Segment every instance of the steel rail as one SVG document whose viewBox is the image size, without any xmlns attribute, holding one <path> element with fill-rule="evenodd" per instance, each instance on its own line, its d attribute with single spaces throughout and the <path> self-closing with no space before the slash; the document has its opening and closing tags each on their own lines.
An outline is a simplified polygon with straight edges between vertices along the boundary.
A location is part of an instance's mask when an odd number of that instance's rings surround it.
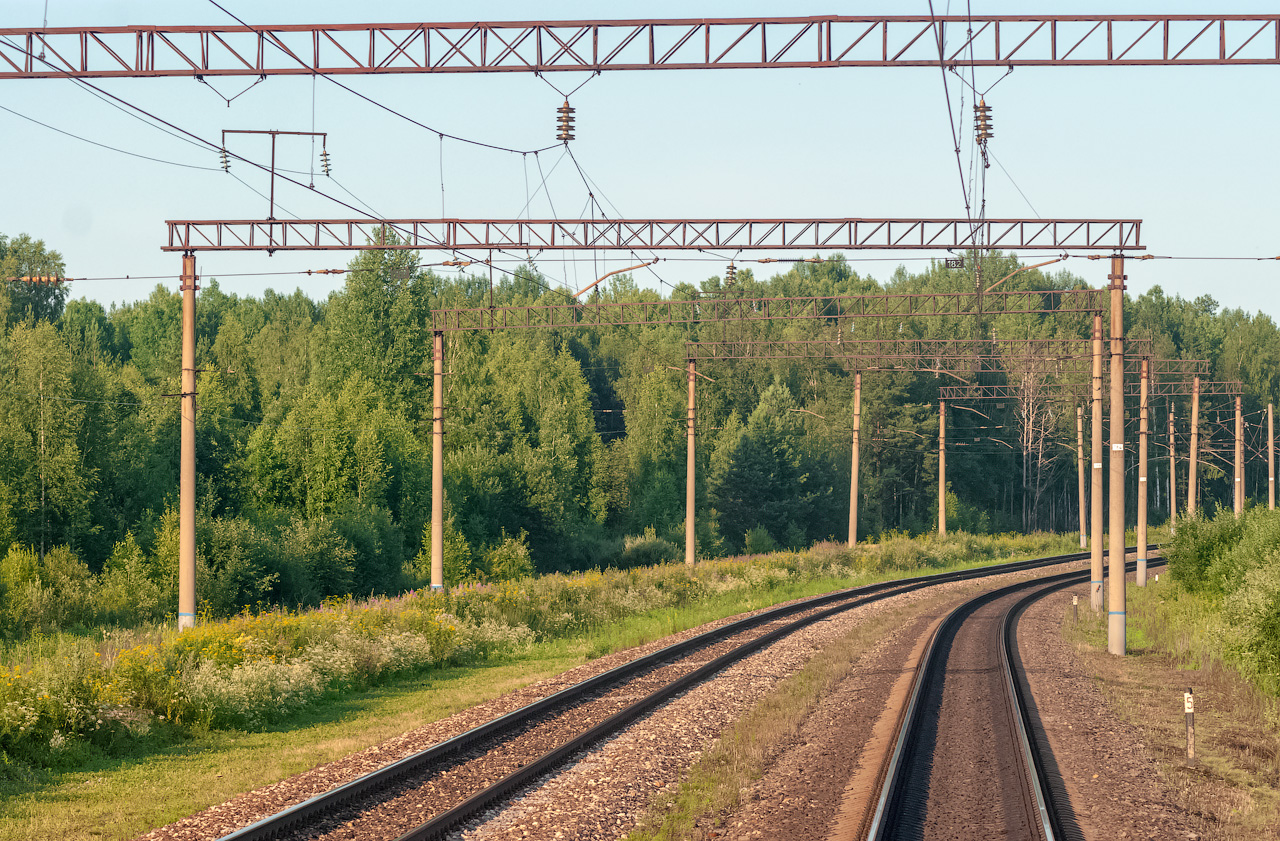
<svg viewBox="0 0 1280 841">
<path fill-rule="evenodd" d="M 1017 648 L 1017 626 L 1022 614 L 1030 605 L 1049 594 L 1065 588 L 1074 582 L 1066 581 L 1041 588 L 1029 594 L 1010 607 L 1004 618 L 1002 634 L 1001 658 L 1019 724 L 1018 735 L 1028 767 L 1035 769 L 1032 781 L 1036 789 L 1042 824 L 1048 827 L 1046 834 L 1047 839 L 1064 839 L 1071 836 L 1062 820 L 1067 796 L 1065 786 L 1052 780 L 1043 758 L 1051 752 L 1048 742 L 1031 711 L 1031 693 Z M 1149 557 L 1147 562 L 1152 566 L 1163 566 L 1166 562 L 1165 558 Z M 1126 572 L 1137 567 L 1135 561 L 1126 565 Z"/>
<path fill-rule="evenodd" d="M 946 663 L 937 656 L 941 642 L 953 636 L 976 609 L 1020 590 L 1030 588 L 1035 589 L 1006 610 L 1001 620 L 999 653 L 1016 736 L 1020 745 L 1023 768 L 1036 808 L 1038 820 L 1046 841 L 1064 838 L 1061 798 L 1066 796 L 1052 785 L 1042 757 L 1049 752 L 1047 742 L 1034 737 L 1036 726 L 1030 710 L 1029 691 L 1023 684 L 1025 678 L 1016 649 L 1016 620 L 1027 606 L 1052 592 L 1088 580 L 1088 569 L 1061 573 L 1030 581 L 1022 581 L 981 594 L 953 609 L 938 626 L 929 641 L 922 657 L 900 720 L 892 754 L 888 762 L 867 836 L 868 841 L 887 841 L 890 837 L 909 782 L 905 776 L 908 755 L 915 748 L 923 713 L 921 699 L 924 689 L 931 679 L 945 673 Z M 1126 572 L 1136 569 L 1136 561 L 1126 563 Z M 1126 546 L 1126 553 L 1136 548 Z"/>
<path fill-rule="evenodd" d="M 877 583 L 843 590 L 774 608 L 703 633 L 634 660 L 541 699 L 333 789 L 313 797 L 224 836 L 220 841 L 256 841 L 275 837 L 400 778 L 423 771 L 483 741 L 498 738 L 537 717 L 575 704 L 594 692 L 648 670 L 662 663 L 756 626 L 816 608 L 834 606 L 752 640 L 670 684 L 573 739 L 572 746 L 562 745 L 481 793 L 403 836 L 404 841 L 422 841 L 439 836 L 548 770 L 577 750 L 623 727 L 658 704 L 764 645 L 832 614 L 876 600 L 938 584 L 1010 573 L 1087 559 L 1090 553 L 1082 552 Z"/>
</svg>

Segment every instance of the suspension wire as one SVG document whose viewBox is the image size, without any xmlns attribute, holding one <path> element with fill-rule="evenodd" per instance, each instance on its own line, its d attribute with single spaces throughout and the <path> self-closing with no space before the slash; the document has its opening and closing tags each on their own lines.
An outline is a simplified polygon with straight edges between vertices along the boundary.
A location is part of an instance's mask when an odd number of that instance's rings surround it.
<svg viewBox="0 0 1280 841">
<path fill-rule="evenodd" d="M 989 155 L 996 163 L 1015 188 L 1026 204 L 1037 218 L 1043 218 L 1005 167 L 993 153 L 989 151 Z"/>
<path fill-rule="evenodd" d="M 314 189 L 315 155 L 315 149 L 316 103 L 316 77 L 312 73 L 311 98 L 311 139 L 310 163 L 309 172 L 310 182 L 309 186 Z"/>
<path fill-rule="evenodd" d="M 598 192 L 610 206 L 619 219 L 624 215 L 611 200 L 605 195 L 596 182 L 587 175 L 573 154 L 567 143 L 566 149 L 579 174 L 587 188 L 591 196 Z M 675 287 L 667 281 L 653 269 L 652 263 L 645 267 L 661 284 L 666 286 L 674 291 Z M 629 253 L 636 259 L 646 262 L 634 249 L 629 249 Z M 657 260 L 657 255 L 650 250 L 650 259 Z M 603 207 L 599 211 L 604 215 Z"/>
<path fill-rule="evenodd" d="M 446 218 L 445 207 L 445 185 L 444 162 L 444 135 L 439 133 L 439 159 L 438 163 L 440 180 L 441 200 L 441 219 Z"/>
<path fill-rule="evenodd" d="M 942 29 L 937 20 L 933 5 L 933 0 L 929 0 L 931 24 L 935 32 L 935 39 L 938 45 L 942 78 L 944 86 L 944 93 L 951 130 L 966 212 L 966 216 L 972 229 L 973 224 L 969 192 L 965 180 L 961 157 L 960 140 L 955 124 L 955 118 L 952 110 L 947 79 L 944 42 Z"/>
<path fill-rule="evenodd" d="M 580 90 L 589 82 L 601 74 L 601 70 L 594 70 L 588 78 L 567 93 L 563 92 L 539 71 L 535 71 L 535 76 L 544 82 L 567 101 L 571 96 Z"/>
<path fill-rule="evenodd" d="M 521 154 L 525 151 L 545 151 L 554 148 L 554 144 L 535 150 L 521 150 L 471 139 L 445 132 L 421 122 L 362 93 L 339 81 L 328 74 L 312 71 L 313 75 L 317 75 L 363 100 L 426 130 L 459 142 L 513 154 Z M 209 0 L 210 3 L 249 30 L 259 35 L 261 39 L 292 58 L 296 57 L 261 30 L 249 24 L 215 0 Z"/>
<path fill-rule="evenodd" d="M 126 155 L 164 164 L 191 169 L 211 171 L 219 171 L 219 167 L 202 166 L 164 159 L 130 151 L 99 142 L 64 130 L 0 105 L 0 109 L 22 119 L 71 138 L 96 146 Z"/>
<path fill-rule="evenodd" d="M 107 97 L 120 104 L 114 106 L 152 127 L 161 128 L 134 114 L 125 109 L 130 109 L 173 131 L 161 130 L 200 148 L 225 151 L 221 146 L 156 115 L 142 107 L 82 80 L 72 78 L 78 85 L 96 91 L 100 98 Z M 347 209 L 363 213 L 363 209 L 323 191 L 312 188 L 307 188 L 319 195 Z M 239 154 L 227 151 L 227 155 L 265 172 L 272 172 L 271 167 Z M 531 280 L 548 291 L 563 295 L 572 303 L 577 303 L 575 299 L 562 289 L 558 289 L 533 276 Z M 388 221 L 378 213 L 373 214 L 386 226 L 406 234 L 410 233 L 400 226 Z M 6 37 L 0 35 L 0 40 L 3 40 L 16 50 L 33 58 L 37 57 L 15 44 Z M 281 179 L 296 186 L 305 187 L 301 182 L 286 175 L 279 175 Z M 515 277 L 517 272 L 498 266 L 500 272 Z M 274 171 L 278 174 L 284 172 L 303 174 L 293 170 L 283 170 L 277 167 Z M 468 257 L 472 255 L 452 249 L 454 253 Z M 435 246 L 439 247 L 444 244 L 436 241 Z M 254 190 L 259 196 L 266 197 Z M 472 262 L 484 262 L 479 259 Z"/>
<path fill-rule="evenodd" d="M 238 93 L 229 98 L 223 94 L 202 76 L 196 76 L 196 80 L 207 87 L 219 97 L 224 100 L 228 108 L 233 101 L 246 93 L 254 87 L 265 80 L 266 75 L 261 75 L 249 85 Z"/>
</svg>

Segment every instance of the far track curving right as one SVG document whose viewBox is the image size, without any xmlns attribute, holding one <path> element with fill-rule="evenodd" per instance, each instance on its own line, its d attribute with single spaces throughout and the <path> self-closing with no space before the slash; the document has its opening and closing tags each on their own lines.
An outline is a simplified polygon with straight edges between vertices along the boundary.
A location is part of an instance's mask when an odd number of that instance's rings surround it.
<svg viewBox="0 0 1280 841">
<path fill-rule="evenodd" d="M 1089 580 L 1087 573 L 1071 572 L 1004 587 L 978 596 L 955 609 L 939 627 L 926 653 L 904 716 L 868 838 L 883 841 L 996 838 L 1068 841 L 1076 829 L 1058 784 L 1043 766 L 1036 725 L 1027 709 L 1016 644 L 1016 618 L 1026 606 L 1049 593 Z"/>
</svg>

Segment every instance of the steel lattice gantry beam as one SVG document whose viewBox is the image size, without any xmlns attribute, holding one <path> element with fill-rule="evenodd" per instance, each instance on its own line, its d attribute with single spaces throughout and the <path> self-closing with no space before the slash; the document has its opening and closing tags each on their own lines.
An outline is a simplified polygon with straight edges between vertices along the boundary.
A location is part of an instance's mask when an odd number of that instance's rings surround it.
<svg viewBox="0 0 1280 841">
<path fill-rule="evenodd" d="M 835 16 L 702 19 L 662 19 L 243 26 L 153 26 L 0 28 L 0 78 L 242 76 L 336 74 L 524 72 L 695 69 L 986 66 L 992 67 L 1280 64 L 1280 15 L 1052 15 L 1028 14 L 1004 16 Z"/>
<path fill-rule="evenodd" d="M 968 219 L 801 218 L 795 219 L 373 219 L 283 220 L 169 220 L 166 251 L 410 250 L 587 250 L 656 251 L 713 249 L 820 249 L 933 250 L 995 248 L 1026 250 L 1100 249 L 1141 252 L 1141 220 L 1109 219 L 988 219 L 974 224 Z"/>
<path fill-rule="evenodd" d="M 954 371 L 985 372 L 1006 372 L 1000 365 L 1029 366 L 1034 373 L 1046 374 L 1069 370 L 1086 371 L 1091 357 L 1088 339 L 979 339 L 947 338 L 943 339 L 886 337 L 882 338 L 848 338 L 800 341 L 754 339 L 686 342 L 687 357 L 698 361 L 764 359 L 810 360 L 823 359 L 844 360 L 861 363 L 866 371 L 878 367 L 907 370 L 913 360 L 931 366 L 922 370 L 932 371 L 945 363 L 954 366 Z M 1149 355 L 1150 339 L 1130 339 L 1130 344 L 1138 355 Z"/>
<path fill-rule="evenodd" d="M 959 401 L 1016 400 L 1023 391 L 1015 384 L 966 384 L 956 385 L 948 384 L 940 387 L 942 400 Z M 1196 393 L 1194 380 L 1160 380 L 1153 377 L 1150 382 L 1149 398 L 1193 397 Z M 1241 382 L 1215 382 L 1201 380 L 1198 384 L 1200 397 L 1222 396 L 1233 397 L 1243 395 L 1243 387 Z M 1060 383 L 1051 386 L 1057 394 L 1057 399 L 1068 401 L 1087 400 L 1088 383 Z M 1139 385 L 1126 381 L 1125 398 L 1139 398 Z"/>
</svg>

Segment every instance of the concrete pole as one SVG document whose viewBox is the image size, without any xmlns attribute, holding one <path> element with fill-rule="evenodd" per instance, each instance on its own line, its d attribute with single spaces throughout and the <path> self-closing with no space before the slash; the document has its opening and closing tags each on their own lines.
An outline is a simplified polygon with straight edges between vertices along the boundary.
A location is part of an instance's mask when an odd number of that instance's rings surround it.
<svg viewBox="0 0 1280 841">
<path fill-rule="evenodd" d="M 1169 504 L 1170 530 L 1171 534 L 1176 534 L 1176 447 L 1174 413 L 1171 401 L 1168 416 L 1169 467 Z"/>
<path fill-rule="evenodd" d="M 939 476 L 938 499 L 938 537 L 946 537 L 946 424 L 945 401 L 939 401 Z"/>
<path fill-rule="evenodd" d="M 178 629 L 183 630 L 194 626 L 196 607 L 196 453 L 195 445 L 196 427 L 196 294 L 198 287 L 195 254 L 187 251 L 183 256 L 183 269 L 181 281 L 182 301 L 182 367 L 181 371 L 180 424 L 179 580 Z"/>
<path fill-rule="evenodd" d="M 431 532 L 431 589 L 435 591 L 442 590 L 444 585 L 443 565 L 444 495 L 443 475 L 444 365 L 444 339 L 442 331 L 435 331 L 433 338 L 433 409 L 432 432 L 432 489 Z"/>
<path fill-rule="evenodd" d="M 1087 531 L 1087 484 L 1083 437 L 1083 407 L 1077 406 L 1077 452 L 1078 486 L 1079 534 L 1080 546 L 1082 550 L 1088 548 Z"/>
<path fill-rule="evenodd" d="M 1101 612 L 1104 604 L 1103 595 L 1103 490 L 1102 459 L 1103 435 L 1102 390 L 1102 315 L 1096 315 L 1094 320 L 1091 395 L 1091 471 L 1090 494 L 1090 557 L 1091 569 L 1090 602 L 1094 612 Z"/>
<path fill-rule="evenodd" d="M 1137 483 L 1137 521 L 1136 532 L 1137 554 L 1137 571 L 1136 582 L 1139 587 L 1146 587 L 1147 577 L 1148 478 L 1149 398 L 1150 360 L 1144 357 L 1141 361 L 1140 396 L 1139 456 L 1139 473 Z"/>
<path fill-rule="evenodd" d="M 1189 461 L 1188 492 L 1188 516 L 1195 517 L 1197 513 L 1198 502 L 1197 485 L 1197 472 L 1199 433 L 1198 429 L 1200 394 L 1200 376 L 1194 376 L 1193 384 Z"/>
<path fill-rule="evenodd" d="M 860 450 L 860 432 L 861 372 L 854 372 L 854 394 L 852 442 L 851 484 L 849 511 L 848 545 L 851 549 L 857 542 L 858 492 Z"/>
<path fill-rule="evenodd" d="M 695 535 L 695 388 L 696 368 L 694 359 L 688 359 L 687 364 L 687 452 L 686 477 L 685 565 L 694 566 L 696 542 Z"/>
<path fill-rule="evenodd" d="M 1244 505 L 1244 476 L 1242 396 L 1235 396 L 1235 434 L 1234 457 L 1234 491 L 1233 504 L 1235 516 L 1239 518 L 1243 515 Z"/>
<path fill-rule="evenodd" d="M 1108 599 L 1108 649 L 1111 654 L 1123 656 L 1126 652 L 1126 617 L 1124 449 L 1124 357 L 1123 338 L 1124 256 L 1114 255 L 1111 262 L 1110 286 L 1111 310 L 1110 376 L 1109 523 Z"/>
<path fill-rule="evenodd" d="M 1273 404 L 1269 402 L 1268 407 L 1268 504 L 1269 510 L 1275 510 L 1275 456 L 1274 419 Z"/>
</svg>

